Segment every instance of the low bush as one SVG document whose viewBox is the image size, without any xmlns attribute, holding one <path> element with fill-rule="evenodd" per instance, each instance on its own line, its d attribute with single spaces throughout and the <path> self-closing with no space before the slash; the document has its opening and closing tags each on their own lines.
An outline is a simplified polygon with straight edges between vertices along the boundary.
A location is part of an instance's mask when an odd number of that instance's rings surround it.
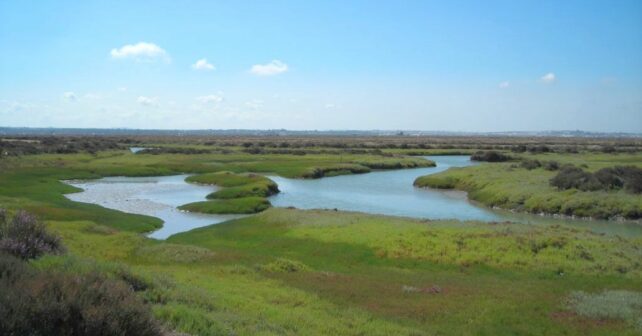
<svg viewBox="0 0 642 336">
<path fill-rule="evenodd" d="M 508 155 L 495 151 L 479 151 L 472 155 L 471 158 L 472 161 L 496 162 L 503 162 L 511 160 L 513 158 Z"/>
<path fill-rule="evenodd" d="M 555 171 L 559 169 L 560 168 L 560 164 L 556 161 L 547 161 L 543 163 L 543 165 L 544 169 L 550 171 Z"/>
<path fill-rule="evenodd" d="M 520 166 L 523 168 L 530 170 L 534 169 L 539 168 L 543 165 L 541 163 L 539 160 L 535 160 L 525 159 L 520 163 Z"/>
<path fill-rule="evenodd" d="M 619 166 L 601 169 L 594 173 L 587 172 L 580 168 L 573 166 L 564 166 L 557 175 L 550 180 L 549 184 L 562 190 L 572 189 L 576 189 L 584 191 L 607 190 L 619 189 L 623 188 L 629 192 L 638 194 L 642 192 L 642 169 L 634 166 Z"/>
<path fill-rule="evenodd" d="M 0 334 L 7 335 L 161 335 L 161 329 L 153 317 L 149 308 L 136 296 L 128 285 L 121 281 L 109 279 L 98 274 L 74 275 L 59 273 L 36 272 L 14 258 L 0 255 L 0 317 Z"/>
<path fill-rule="evenodd" d="M 38 220 L 35 216 L 24 211 L 20 211 L 14 215 L 12 219 L 7 218 L 6 210 L 0 209 L 0 250 L 13 255 L 22 259 L 33 259 L 47 253 L 57 254 L 64 251 L 60 238 L 47 232 L 44 223 Z"/>
<path fill-rule="evenodd" d="M 283 258 L 279 258 L 274 261 L 264 265 L 258 266 L 259 269 L 267 272 L 276 273 L 291 273 L 305 271 L 309 270 L 308 266 L 298 261 Z"/>
</svg>

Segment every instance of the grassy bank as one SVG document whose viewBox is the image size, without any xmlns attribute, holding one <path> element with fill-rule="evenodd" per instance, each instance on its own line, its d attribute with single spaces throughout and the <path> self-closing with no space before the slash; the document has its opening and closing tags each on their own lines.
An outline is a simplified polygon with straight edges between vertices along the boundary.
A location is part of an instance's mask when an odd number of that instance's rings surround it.
<svg viewBox="0 0 642 336">
<path fill-rule="evenodd" d="M 476 166 L 461 168 L 453 168 L 441 173 L 420 177 L 414 182 L 415 186 L 445 189 L 457 189 L 467 191 L 470 198 L 488 206 L 534 213 L 557 214 L 582 217 L 638 219 L 642 217 L 642 197 L 638 194 L 633 194 L 623 190 L 599 191 L 560 190 L 550 185 L 549 181 L 559 172 L 547 170 L 543 167 L 528 169 L 515 162 L 506 162 L 502 163 L 486 163 Z M 576 154 L 570 155 L 548 154 L 516 156 L 520 159 L 539 160 L 543 162 L 556 161 L 561 165 L 572 164 L 590 171 L 621 165 L 629 165 L 642 167 L 642 159 L 641 155 L 617 154 Z"/>
<path fill-rule="evenodd" d="M 177 235 L 164 242 L 150 240 L 129 232 L 107 229 L 87 221 L 49 222 L 50 227 L 61 235 L 70 252 L 67 256 L 47 257 L 35 263 L 40 268 L 51 267 L 77 273 L 95 266 L 110 272 L 121 267 L 127 269 L 130 278 L 147 284 L 139 294 L 151 302 L 155 316 L 173 329 L 191 334 L 210 335 L 235 333 L 240 335 L 315 334 L 370 335 L 503 334 L 635 335 L 635 328 L 625 320 L 584 317 L 566 302 L 576 292 L 599 293 L 606 288 L 642 292 L 640 272 L 640 240 L 618 238 L 616 245 L 610 238 L 585 231 L 555 227 L 542 228 L 521 225 L 423 221 L 340 212 L 270 209 L 258 215 Z"/>
<path fill-rule="evenodd" d="M 197 202 L 186 204 L 179 207 L 179 209 L 192 212 L 211 214 L 248 214 L 257 213 L 267 209 L 271 206 L 270 202 L 266 199 L 261 197 L 243 197 L 240 198 L 216 200 Z"/>
</svg>

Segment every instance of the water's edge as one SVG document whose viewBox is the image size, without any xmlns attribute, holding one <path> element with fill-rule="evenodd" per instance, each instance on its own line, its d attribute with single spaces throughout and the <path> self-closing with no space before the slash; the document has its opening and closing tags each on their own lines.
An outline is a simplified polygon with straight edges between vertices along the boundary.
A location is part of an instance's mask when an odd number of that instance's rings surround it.
<svg viewBox="0 0 642 336">
<path fill-rule="evenodd" d="M 268 198 L 275 207 L 293 207 L 303 209 L 334 209 L 384 215 L 426 219 L 441 219 L 472 220 L 490 222 L 502 222 L 507 221 L 537 225 L 548 224 L 558 224 L 590 229 L 596 232 L 626 236 L 642 236 L 642 226 L 638 223 L 572 219 L 491 209 L 468 198 L 464 191 L 441 190 L 413 187 L 413 181 L 419 176 L 437 173 L 452 167 L 460 167 L 475 164 L 466 156 L 430 156 L 425 158 L 436 161 L 437 167 L 376 171 L 364 174 L 335 176 L 311 180 L 286 178 L 272 175 L 268 176 L 278 184 L 281 192 Z M 186 212 L 176 209 L 180 205 L 205 200 L 206 195 L 216 190 L 215 186 L 193 184 L 185 181 L 187 174 L 182 175 L 147 177 L 109 177 L 87 181 L 62 181 L 84 191 L 64 195 L 71 200 L 100 205 L 107 208 L 156 217 L 163 221 L 163 227 L 149 234 L 150 238 L 163 239 L 177 233 L 242 217 L 246 215 L 210 215 Z"/>
</svg>

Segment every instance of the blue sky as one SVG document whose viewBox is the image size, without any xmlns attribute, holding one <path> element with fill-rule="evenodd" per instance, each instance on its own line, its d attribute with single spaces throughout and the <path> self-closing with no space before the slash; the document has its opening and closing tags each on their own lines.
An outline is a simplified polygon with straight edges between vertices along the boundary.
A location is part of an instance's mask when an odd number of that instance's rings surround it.
<svg viewBox="0 0 642 336">
<path fill-rule="evenodd" d="M 546 130 L 577 129 L 596 131 L 642 132 L 642 1 L 320 1 L 4 1 L 0 5 L 0 126 L 173 128 L 402 129 L 469 131 Z"/>
</svg>

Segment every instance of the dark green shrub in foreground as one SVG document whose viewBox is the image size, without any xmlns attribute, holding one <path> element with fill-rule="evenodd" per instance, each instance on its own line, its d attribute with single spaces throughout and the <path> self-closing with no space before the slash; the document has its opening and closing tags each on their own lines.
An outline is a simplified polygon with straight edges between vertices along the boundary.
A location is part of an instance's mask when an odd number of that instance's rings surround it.
<svg viewBox="0 0 642 336">
<path fill-rule="evenodd" d="M 512 159 L 510 156 L 494 151 L 479 151 L 472 155 L 471 158 L 472 161 L 496 162 L 503 162 L 508 161 Z"/>
<path fill-rule="evenodd" d="M 0 253 L 0 335 L 89 335 L 93 336 L 108 335 L 161 335 L 161 329 L 153 318 L 150 310 L 133 292 L 130 286 L 123 282 L 106 278 L 98 274 L 76 275 L 59 273 L 37 272 L 31 269 L 14 257 Z"/>
<path fill-rule="evenodd" d="M 47 232 L 44 223 L 38 220 L 35 216 L 24 211 L 20 211 L 10 220 L 7 216 L 5 210 L 0 209 L 0 250 L 23 259 L 33 259 L 47 253 L 61 253 L 64 249 L 60 241 L 60 238 Z"/>
</svg>

